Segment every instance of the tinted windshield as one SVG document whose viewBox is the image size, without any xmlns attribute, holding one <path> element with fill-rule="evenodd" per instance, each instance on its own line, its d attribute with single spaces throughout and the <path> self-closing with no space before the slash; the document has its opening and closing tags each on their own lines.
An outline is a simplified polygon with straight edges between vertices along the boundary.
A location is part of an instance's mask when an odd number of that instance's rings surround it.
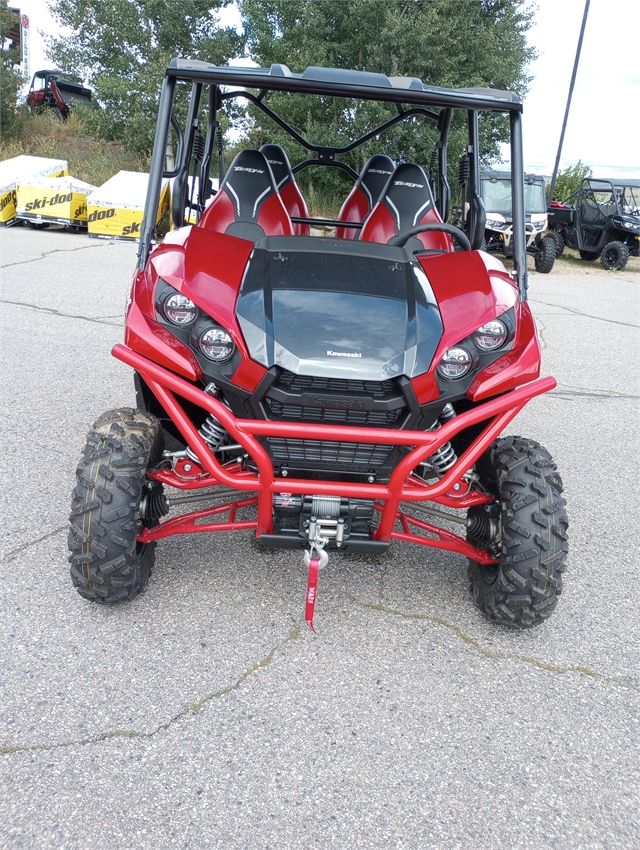
<svg viewBox="0 0 640 850">
<path fill-rule="evenodd" d="M 511 182 L 509 178 L 489 180 L 482 180 L 484 204 L 487 212 L 495 212 L 511 216 Z M 546 199 L 542 182 L 525 182 L 524 189 L 525 213 L 544 213 L 546 209 Z"/>
</svg>

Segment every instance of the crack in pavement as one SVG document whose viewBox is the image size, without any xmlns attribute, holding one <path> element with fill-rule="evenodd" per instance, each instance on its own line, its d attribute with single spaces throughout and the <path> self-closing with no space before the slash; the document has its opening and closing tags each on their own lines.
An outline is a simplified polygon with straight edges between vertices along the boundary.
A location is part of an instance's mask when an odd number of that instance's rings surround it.
<svg viewBox="0 0 640 850">
<path fill-rule="evenodd" d="M 68 529 L 68 523 L 60 527 L 37 538 L 11 550 L 5 555 L 0 558 L 0 563 L 11 563 L 23 552 L 35 545 Z"/>
<path fill-rule="evenodd" d="M 51 744 L 34 744 L 16 745 L 0 748 L 0 756 L 40 750 L 46 751 L 76 746 L 85 746 L 100 743 L 114 738 L 149 739 L 170 728 L 183 718 L 198 714 L 211 702 L 237 690 L 251 676 L 270 665 L 278 653 L 290 642 L 298 638 L 300 633 L 300 620 L 282 641 L 271 648 L 267 655 L 245 671 L 230 685 L 205 695 L 197 701 L 189 705 L 149 732 L 121 729 L 117 729 L 80 739 Z M 520 654 L 493 650 L 485 646 L 477 639 L 467 634 L 458 626 L 442 618 L 432 615 L 405 612 L 377 603 L 368 603 L 351 596 L 352 603 L 366 609 L 409 620 L 428 622 L 446 629 L 485 658 L 496 661 L 504 660 L 515 661 L 555 674 L 577 674 L 640 693 L 640 685 L 620 677 L 604 675 L 581 665 L 563 666 Z"/>
<path fill-rule="evenodd" d="M 593 390 L 576 386 L 563 384 L 559 384 L 557 388 L 550 391 L 550 395 L 569 398 L 569 399 L 579 397 L 610 399 L 630 399 L 637 400 L 640 396 L 631 394 L 620 393 L 615 391 L 601 390 Z"/>
<path fill-rule="evenodd" d="M 119 315 L 99 317 L 89 317 L 80 315 L 68 314 L 64 313 L 53 308 L 44 307 L 28 303 L 11 301 L 0 299 L 0 304 L 4 304 L 29 308 L 39 312 L 43 312 L 66 318 L 79 319 L 95 323 L 105 324 L 114 327 L 120 327 L 123 322 L 123 317 Z M 110 321 L 105 321 L 108 319 L 120 319 L 116 322 Z"/>
<path fill-rule="evenodd" d="M 640 328 L 639 324 L 634 324 L 606 318 L 589 314 L 579 310 L 562 305 L 539 301 L 540 300 L 530 299 L 531 303 L 537 303 L 567 311 L 573 314 L 598 320 L 609 323 L 626 326 L 637 329 Z"/>
<path fill-rule="evenodd" d="M 210 693 L 178 712 L 168 720 L 149 732 L 142 732 L 134 730 L 117 729 L 82 739 L 66 741 L 54 744 L 35 744 L 17 745 L 0 748 L 0 755 L 9 755 L 17 753 L 41 750 L 53 750 L 76 746 L 85 746 L 99 743 L 116 738 L 141 739 L 151 739 L 160 732 L 167 730 L 183 718 L 200 713 L 212 700 L 219 699 L 236 690 L 250 677 L 271 664 L 277 654 L 291 641 L 297 639 L 300 633 L 300 622 L 298 622 L 281 642 L 272 647 L 267 655 L 245 671 L 231 684 L 215 692 Z"/>
<path fill-rule="evenodd" d="M 54 249 L 43 253 L 38 257 L 26 260 L 1 265 L 0 268 L 4 269 L 40 261 L 50 255 L 57 253 L 70 253 L 79 251 L 104 247 L 104 244 L 94 244 L 90 245 L 85 245 L 74 248 L 62 249 Z"/>
<path fill-rule="evenodd" d="M 436 616 L 416 613 L 408 613 L 379 604 L 367 603 L 352 597 L 354 603 L 364 608 L 410 620 L 426 621 L 443 627 L 452 632 L 466 644 L 472 646 L 478 653 L 491 660 L 511 660 L 534 666 L 539 669 L 559 674 L 573 673 L 582 675 L 640 693 L 640 686 L 634 682 L 615 676 L 606 676 L 581 665 L 567 666 L 566 667 L 543 661 L 532 657 L 514 653 L 495 651 L 485 646 L 477 639 L 470 636 L 453 623 Z"/>
</svg>

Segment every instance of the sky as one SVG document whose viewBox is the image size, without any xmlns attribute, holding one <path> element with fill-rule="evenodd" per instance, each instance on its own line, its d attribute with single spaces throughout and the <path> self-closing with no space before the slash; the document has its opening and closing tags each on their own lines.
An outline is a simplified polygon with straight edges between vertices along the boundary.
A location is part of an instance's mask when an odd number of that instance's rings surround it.
<svg viewBox="0 0 640 850">
<path fill-rule="evenodd" d="M 592 168 L 594 176 L 640 178 L 640 0 L 591 0 L 580 60 L 560 163 L 561 169 L 581 161 Z M 529 44 L 537 49 L 540 57 L 528 67 L 533 80 L 524 102 L 523 123 L 525 170 L 541 174 L 551 174 L 555 161 L 584 8 L 586 0 L 539 0 L 531 4 L 535 9 L 534 25 L 527 34 Z M 30 17 L 31 73 L 51 65 L 45 57 L 43 33 L 55 33 L 57 29 L 45 0 L 13 0 L 12 4 Z M 225 23 L 240 25 L 236 10 L 232 6 L 225 11 Z"/>
</svg>

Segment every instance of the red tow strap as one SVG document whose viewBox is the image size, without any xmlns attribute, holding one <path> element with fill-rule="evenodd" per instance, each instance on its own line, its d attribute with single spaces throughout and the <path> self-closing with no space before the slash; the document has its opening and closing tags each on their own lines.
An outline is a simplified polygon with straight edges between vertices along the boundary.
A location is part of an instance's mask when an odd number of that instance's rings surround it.
<svg viewBox="0 0 640 850">
<path fill-rule="evenodd" d="M 316 557 L 311 559 L 309 565 L 308 582 L 306 602 L 305 620 L 310 629 L 315 633 L 315 629 L 313 623 L 315 607 L 317 596 L 317 588 L 320 559 Z"/>
</svg>

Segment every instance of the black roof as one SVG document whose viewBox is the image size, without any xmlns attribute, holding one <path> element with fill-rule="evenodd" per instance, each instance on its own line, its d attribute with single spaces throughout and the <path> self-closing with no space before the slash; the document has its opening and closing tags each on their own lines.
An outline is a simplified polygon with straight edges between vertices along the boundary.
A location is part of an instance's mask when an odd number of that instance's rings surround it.
<svg viewBox="0 0 640 850">
<path fill-rule="evenodd" d="M 273 90 L 330 96 L 351 97 L 361 99 L 457 108 L 512 112 L 522 112 L 522 104 L 514 93 L 486 88 L 448 89 L 428 85 L 414 77 L 390 77 L 379 73 L 333 68 L 309 67 L 301 74 L 294 74 L 283 64 L 274 64 L 269 68 L 215 66 L 203 61 L 175 58 L 170 64 L 166 72 L 168 76 L 191 81 L 264 90 Z"/>
</svg>

